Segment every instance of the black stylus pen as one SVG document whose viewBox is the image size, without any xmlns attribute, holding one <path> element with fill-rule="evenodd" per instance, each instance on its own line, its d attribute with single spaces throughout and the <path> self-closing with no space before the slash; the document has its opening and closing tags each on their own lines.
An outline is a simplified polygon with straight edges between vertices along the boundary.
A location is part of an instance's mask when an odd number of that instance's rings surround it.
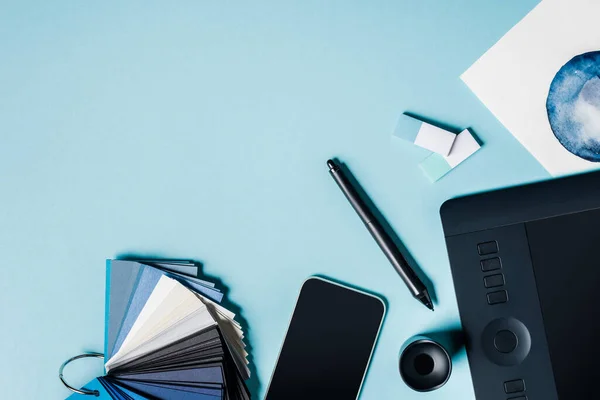
<svg viewBox="0 0 600 400">
<path fill-rule="evenodd" d="M 386 256 L 403 280 L 413 296 L 427 307 L 432 310 L 434 309 L 432 301 L 428 292 L 425 286 L 410 267 L 398 248 L 366 205 L 340 168 L 331 158 L 327 163 L 331 175 L 338 185 L 377 243 Z"/>
</svg>

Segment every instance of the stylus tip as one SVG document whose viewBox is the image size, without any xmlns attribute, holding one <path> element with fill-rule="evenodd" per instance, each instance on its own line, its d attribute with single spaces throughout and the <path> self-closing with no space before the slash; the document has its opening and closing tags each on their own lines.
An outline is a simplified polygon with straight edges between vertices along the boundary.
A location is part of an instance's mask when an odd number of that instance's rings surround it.
<svg viewBox="0 0 600 400">
<path fill-rule="evenodd" d="M 336 170 L 338 167 L 335 162 L 331 159 L 330 159 L 328 160 L 327 161 L 327 166 L 328 166 L 330 170 Z"/>
<path fill-rule="evenodd" d="M 433 303 L 429 294 L 425 289 L 419 298 L 419 299 L 426 307 L 433 311 L 434 311 L 434 308 Z"/>
</svg>

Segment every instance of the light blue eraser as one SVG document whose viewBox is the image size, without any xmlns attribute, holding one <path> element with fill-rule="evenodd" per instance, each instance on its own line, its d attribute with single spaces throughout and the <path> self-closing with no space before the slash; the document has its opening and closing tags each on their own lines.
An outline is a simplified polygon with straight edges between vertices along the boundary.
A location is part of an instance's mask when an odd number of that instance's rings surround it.
<svg viewBox="0 0 600 400">
<path fill-rule="evenodd" d="M 448 173 L 452 168 L 449 164 L 444 157 L 436 153 L 432 153 L 432 154 L 423 160 L 419 165 L 419 166 L 424 173 L 431 182 L 434 182 L 438 180 Z"/>
<path fill-rule="evenodd" d="M 414 143 L 415 140 L 423 122 L 418 119 L 409 116 L 403 113 L 399 118 L 395 129 L 393 133 L 394 136 L 407 141 Z"/>
</svg>

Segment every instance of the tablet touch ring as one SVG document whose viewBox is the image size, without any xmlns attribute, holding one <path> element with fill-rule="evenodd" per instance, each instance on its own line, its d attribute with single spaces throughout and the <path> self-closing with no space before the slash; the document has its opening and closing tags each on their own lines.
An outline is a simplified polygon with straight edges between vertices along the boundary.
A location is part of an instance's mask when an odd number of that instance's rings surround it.
<svg viewBox="0 0 600 400">
<path fill-rule="evenodd" d="M 481 338 L 484 351 L 488 358 L 497 365 L 508 366 L 520 364 L 526 358 L 530 351 L 531 347 L 531 337 L 528 329 L 522 322 L 514 318 L 500 318 L 492 321 L 485 327 Z"/>
</svg>

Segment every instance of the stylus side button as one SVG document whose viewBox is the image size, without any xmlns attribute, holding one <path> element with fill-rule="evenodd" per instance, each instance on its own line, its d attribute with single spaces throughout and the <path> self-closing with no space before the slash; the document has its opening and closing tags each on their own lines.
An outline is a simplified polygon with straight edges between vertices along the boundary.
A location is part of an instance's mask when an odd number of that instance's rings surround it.
<svg viewBox="0 0 600 400">
<path fill-rule="evenodd" d="M 498 245 L 496 241 L 491 241 L 489 242 L 481 243 L 477 245 L 479 255 L 486 255 L 496 253 L 498 252 Z"/>
<path fill-rule="evenodd" d="M 500 258 L 496 257 L 497 258 L 493 258 L 482 260 L 480 262 L 481 266 L 481 270 L 484 272 L 496 270 L 501 268 L 501 262 Z"/>
<path fill-rule="evenodd" d="M 484 277 L 484 284 L 486 288 L 491 288 L 501 286 L 505 284 L 504 274 L 494 274 L 496 275 L 492 275 Z"/>
<path fill-rule="evenodd" d="M 516 380 L 508 381 L 504 383 L 504 387 L 505 393 L 510 394 L 514 393 L 523 392 L 526 390 L 524 381 L 522 379 L 518 379 Z"/>
<path fill-rule="evenodd" d="M 508 295 L 506 290 L 502 290 L 500 291 L 493 292 L 487 294 L 487 300 L 489 305 L 499 304 L 502 303 L 506 303 L 508 300 Z"/>
</svg>

